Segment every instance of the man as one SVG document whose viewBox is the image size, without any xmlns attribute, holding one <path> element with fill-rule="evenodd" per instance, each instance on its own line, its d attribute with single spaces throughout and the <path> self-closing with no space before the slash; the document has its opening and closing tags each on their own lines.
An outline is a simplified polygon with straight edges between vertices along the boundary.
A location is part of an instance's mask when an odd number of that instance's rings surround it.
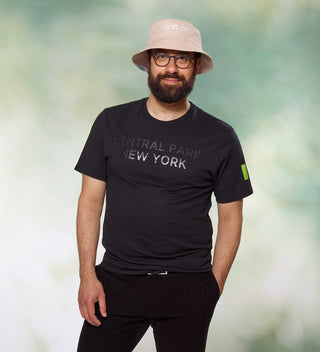
<svg viewBox="0 0 320 352">
<path fill-rule="evenodd" d="M 242 220 L 242 199 L 253 193 L 240 144 L 232 128 L 223 122 L 206 113 L 188 101 L 188 94 L 192 91 L 196 75 L 208 72 L 214 67 L 210 56 L 202 50 L 200 32 L 189 23 L 172 19 L 158 21 L 152 25 L 146 48 L 134 55 L 132 59 L 136 66 L 148 72 L 149 98 L 106 109 L 96 119 L 76 168 L 83 176 L 82 191 L 79 199 L 77 221 L 77 235 L 80 263 L 79 308 L 85 320 L 78 345 L 78 351 L 128 352 L 133 350 L 148 328 L 152 325 L 157 352 L 200 352 L 205 350 L 208 327 L 239 245 Z M 102 263 L 95 268 L 100 219 L 105 195 L 106 205 L 102 242 L 106 250 Z M 212 263 L 212 226 L 208 213 L 211 206 L 211 193 L 216 197 L 218 212 L 218 228 Z"/>
</svg>

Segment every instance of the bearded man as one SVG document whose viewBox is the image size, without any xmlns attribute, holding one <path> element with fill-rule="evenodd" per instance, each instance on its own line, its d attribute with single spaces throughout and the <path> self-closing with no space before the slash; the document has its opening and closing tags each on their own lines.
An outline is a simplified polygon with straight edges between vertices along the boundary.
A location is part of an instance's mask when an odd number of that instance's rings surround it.
<svg viewBox="0 0 320 352">
<path fill-rule="evenodd" d="M 78 345 L 78 352 L 128 352 L 133 350 L 151 325 L 158 352 L 205 352 L 208 329 L 217 302 L 223 291 L 224 285 L 238 248 L 241 234 L 243 198 L 252 194 L 252 189 L 241 146 L 235 132 L 228 124 L 205 112 L 188 100 L 196 75 L 206 73 L 213 68 L 213 60 L 202 48 L 200 33 L 191 23 L 173 19 L 165 19 L 152 24 L 146 48 L 131 57 L 135 65 L 148 73 L 149 97 L 136 101 L 105 109 L 96 119 L 75 169 L 82 174 L 82 188 L 78 203 L 77 234 L 80 268 L 79 308 L 84 322 Z M 217 234 L 212 259 L 212 225 L 209 215 L 212 195 L 214 195 L 218 214 Z M 106 202 L 102 242 L 105 252 L 102 262 L 96 266 L 96 253 L 100 230 L 100 219 L 105 198 Z"/>
</svg>

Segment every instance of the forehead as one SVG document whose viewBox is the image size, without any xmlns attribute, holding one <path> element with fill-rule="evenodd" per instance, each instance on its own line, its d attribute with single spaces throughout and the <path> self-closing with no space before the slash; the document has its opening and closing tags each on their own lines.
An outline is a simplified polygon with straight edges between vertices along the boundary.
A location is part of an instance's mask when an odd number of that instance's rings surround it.
<svg viewBox="0 0 320 352">
<path fill-rule="evenodd" d="M 182 51 L 173 50 L 160 48 L 156 48 L 158 49 L 152 49 L 152 53 L 163 53 L 171 55 L 188 55 L 186 56 L 194 57 L 194 52 Z"/>
</svg>

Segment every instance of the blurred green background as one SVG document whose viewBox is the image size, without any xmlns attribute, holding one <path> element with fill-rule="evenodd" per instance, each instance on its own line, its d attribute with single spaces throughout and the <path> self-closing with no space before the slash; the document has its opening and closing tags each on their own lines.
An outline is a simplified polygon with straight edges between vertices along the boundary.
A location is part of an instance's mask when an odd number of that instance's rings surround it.
<svg viewBox="0 0 320 352">
<path fill-rule="evenodd" d="M 132 54 L 144 48 L 151 24 L 156 20 L 172 17 L 192 22 L 201 31 L 204 49 L 213 56 L 215 67 L 210 73 L 198 76 L 190 101 L 235 127 L 242 142 L 255 193 L 245 201 L 245 219 L 241 247 L 210 326 L 207 351 L 232 352 L 315 352 L 320 350 L 319 328 L 320 324 L 320 148 L 319 103 L 320 82 L 320 0 L 167 1 L 39 0 L 0 0 L 0 178 L 0 229 L 1 319 L 0 323 L 1 351 L 17 351 L 75 351 L 82 320 L 77 309 L 78 267 L 74 223 L 81 178 L 73 169 L 93 121 L 99 112 L 106 107 L 148 96 L 147 76 L 130 62 Z M 150 329 L 134 351 L 155 351 Z M 212 217 L 217 217 L 213 206 Z"/>
</svg>

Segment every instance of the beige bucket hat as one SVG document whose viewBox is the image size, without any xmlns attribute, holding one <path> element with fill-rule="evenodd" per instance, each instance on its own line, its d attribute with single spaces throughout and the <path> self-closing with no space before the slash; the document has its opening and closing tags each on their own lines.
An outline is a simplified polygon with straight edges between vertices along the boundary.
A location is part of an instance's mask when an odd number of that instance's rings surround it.
<svg viewBox="0 0 320 352">
<path fill-rule="evenodd" d="M 201 53 L 201 63 L 199 73 L 200 74 L 208 72 L 213 68 L 213 60 L 207 53 L 203 51 L 202 46 L 200 32 L 190 23 L 184 21 L 173 19 L 164 19 L 154 23 L 151 27 L 146 48 L 132 56 L 132 61 L 136 66 L 144 71 L 148 71 L 148 59 L 147 50 L 152 49 L 165 49 Z"/>
</svg>

